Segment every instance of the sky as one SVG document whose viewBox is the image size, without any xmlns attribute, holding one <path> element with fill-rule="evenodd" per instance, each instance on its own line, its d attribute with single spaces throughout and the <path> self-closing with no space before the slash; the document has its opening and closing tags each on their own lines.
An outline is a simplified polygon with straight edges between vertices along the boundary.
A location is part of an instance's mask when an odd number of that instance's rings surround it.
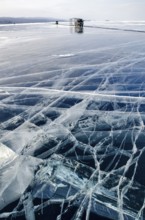
<svg viewBox="0 0 145 220">
<path fill-rule="evenodd" d="M 101 20 L 145 20 L 145 0 L 0 0 L 0 17 L 6 16 L 17 17 L 46 17 L 61 18 L 68 19 L 74 17 L 80 17 L 84 19 Z"/>
</svg>

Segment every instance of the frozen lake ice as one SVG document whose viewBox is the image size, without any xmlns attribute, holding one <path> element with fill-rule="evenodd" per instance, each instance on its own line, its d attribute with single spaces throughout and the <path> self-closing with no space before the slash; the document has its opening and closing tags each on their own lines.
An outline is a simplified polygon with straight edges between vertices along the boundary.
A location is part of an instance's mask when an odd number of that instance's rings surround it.
<svg viewBox="0 0 145 220">
<path fill-rule="evenodd" d="M 102 219 L 127 220 L 145 220 L 145 214 L 145 130 L 145 40 L 145 22 L 93 22 L 86 22 L 86 27 L 81 31 L 63 23 L 57 26 L 51 23 L 4 25 L 0 25 L 0 149 L 0 219 L 22 219 L 31 220 L 36 219 L 66 220 L 70 219 L 84 220 Z"/>
</svg>

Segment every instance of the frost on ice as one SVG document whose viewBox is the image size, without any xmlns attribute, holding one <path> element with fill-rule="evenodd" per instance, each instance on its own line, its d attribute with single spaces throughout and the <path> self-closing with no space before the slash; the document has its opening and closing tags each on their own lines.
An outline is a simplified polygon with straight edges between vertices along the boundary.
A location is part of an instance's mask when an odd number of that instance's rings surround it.
<svg viewBox="0 0 145 220">
<path fill-rule="evenodd" d="M 39 24 L 37 28 L 29 25 L 9 26 L 0 27 L 3 39 L 7 38 L 7 42 L 0 41 L 0 47 L 3 52 L 0 56 L 1 64 L 0 77 L 0 219 L 25 219 L 29 220 L 38 219 L 53 219 L 59 220 L 70 219 L 101 219 L 101 215 L 107 219 L 132 220 L 141 220 L 145 219 L 145 134 L 145 84 L 145 47 L 143 31 L 133 33 L 120 31 L 86 28 L 83 35 L 71 34 L 66 26 L 57 28 L 53 25 Z"/>
</svg>

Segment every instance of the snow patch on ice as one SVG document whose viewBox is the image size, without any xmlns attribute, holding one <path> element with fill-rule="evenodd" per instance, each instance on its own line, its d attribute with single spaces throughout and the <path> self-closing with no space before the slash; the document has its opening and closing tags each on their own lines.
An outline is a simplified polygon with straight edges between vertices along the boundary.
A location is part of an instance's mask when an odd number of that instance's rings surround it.
<svg viewBox="0 0 145 220">
<path fill-rule="evenodd" d="M 0 168 L 11 161 L 18 156 L 17 155 L 17 154 L 11 150 L 11 149 L 4 145 L 5 144 L 0 143 Z"/>
<path fill-rule="evenodd" d="M 69 54 L 65 54 L 53 55 L 55 57 L 62 58 L 66 58 L 75 56 L 75 54 L 67 53 Z"/>
</svg>

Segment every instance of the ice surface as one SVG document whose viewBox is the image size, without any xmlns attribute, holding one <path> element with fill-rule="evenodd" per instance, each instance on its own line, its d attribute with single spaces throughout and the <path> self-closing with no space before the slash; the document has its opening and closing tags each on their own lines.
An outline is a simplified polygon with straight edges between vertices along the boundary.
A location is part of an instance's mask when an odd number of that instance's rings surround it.
<svg viewBox="0 0 145 220">
<path fill-rule="evenodd" d="M 7 163 L 14 159 L 17 155 L 17 154 L 13 152 L 10 148 L 6 147 L 4 144 L 0 143 L 0 167 L 1 167 L 5 165 L 5 163 Z"/>
<path fill-rule="evenodd" d="M 29 157 L 21 156 L 19 156 L 10 149 L 5 146 L 1 144 L 0 149 L 1 156 L 0 157 L 0 167 L 1 171 L 0 176 L 0 196 L 1 194 L 0 201 L 0 210 L 4 208 L 5 206 L 19 198 L 25 191 L 33 179 L 34 177 L 34 172 L 36 168 L 40 163 L 41 161 L 37 159 Z"/>
<path fill-rule="evenodd" d="M 144 173 L 145 167 L 145 83 L 145 43 L 144 38 L 145 22 L 93 22 L 86 22 L 84 30 L 80 32 L 70 27 L 66 23 L 56 26 L 52 24 L 22 25 L 10 25 L 0 26 L 0 110 L 0 219 L 24 219 L 31 220 L 36 219 L 66 220 L 70 219 L 75 220 L 109 219 L 120 220 L 145 220 L 145 177 Z"/>
</svg>

